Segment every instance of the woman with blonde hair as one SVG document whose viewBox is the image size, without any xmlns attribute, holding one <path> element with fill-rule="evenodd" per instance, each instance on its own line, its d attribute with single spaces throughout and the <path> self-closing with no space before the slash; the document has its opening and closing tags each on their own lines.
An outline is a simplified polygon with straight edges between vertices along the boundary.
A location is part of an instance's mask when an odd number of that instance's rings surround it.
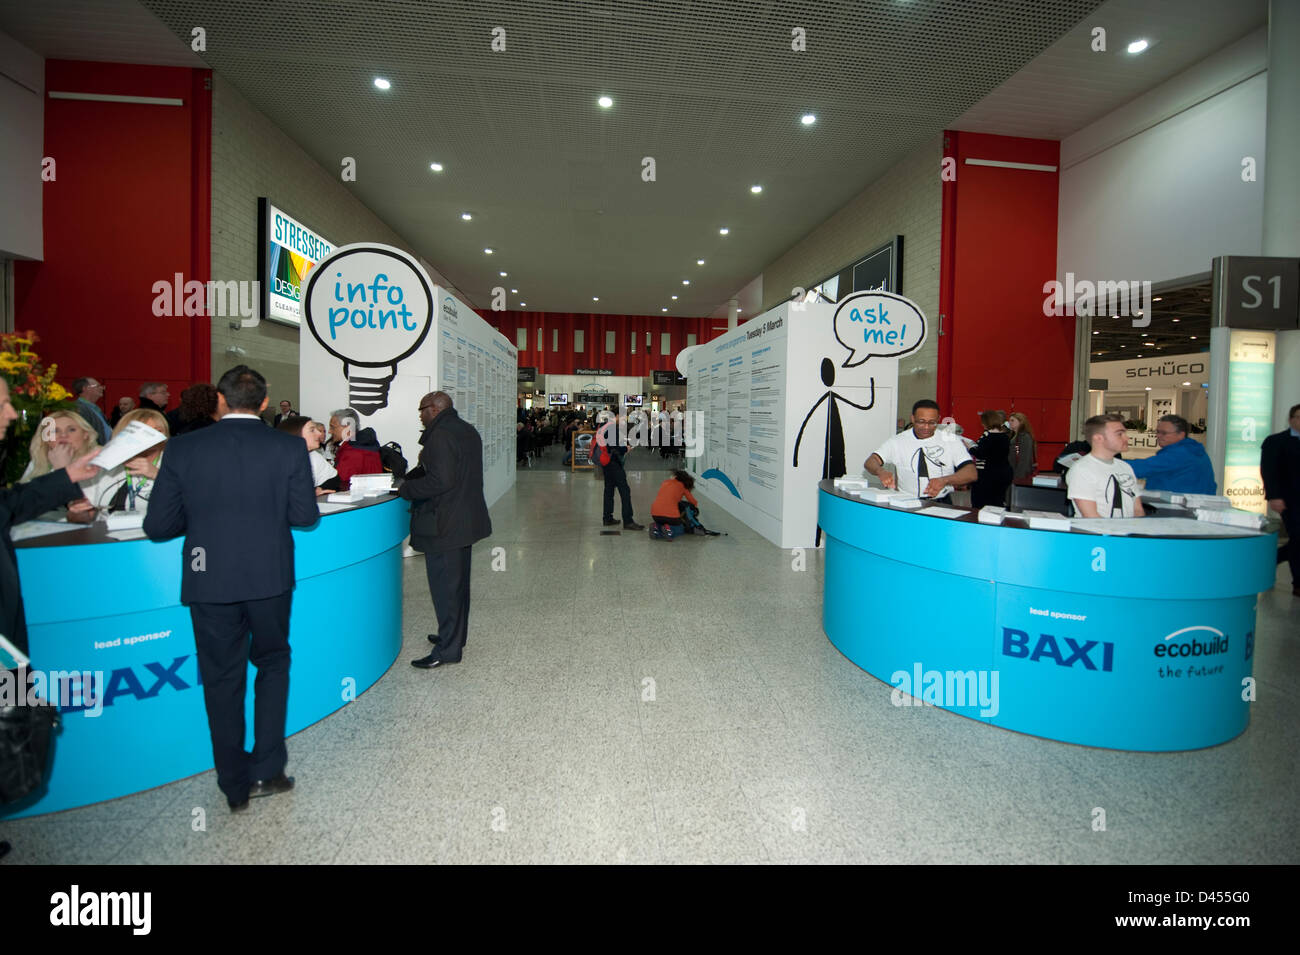
<svg viewBox="0 0 1300 955">
<path fill-rule="evenodd" d="M 99 447 L 98 436 L 90 424 L 76 412 L 68 410 L 57 410 L 42 419 L 31 441 L 29 465 L 21 477 L 19 483 L 26 483 L 35 478 L 67 466 L 70 462 Z"/>
<path fill-rule="evenodd" d="M 1030 423 L 1026 415 L 1020 412 L 1014 412 L 1009 415 L 1006 423 L 1012 434 L 1011 445 L 1008 458 L 1013 470 L 1014 481 L 1031 476 L 1036 468 L 1036 443 Z"/>
<path fill-rule="evenodd" d="M 96 508 L 106 508 L 111 511 L 128 510 L 144 513 L 161 461 L 162 454 L 169 437 L 169 428 L 165 415 L 153 409 L 141 408 L 125 413 L 113 430 L 114 438 L 133 422 L 137 421 L 159 433 L 159 441 L 144 452 L 111 469 L 104 470 L 88 485 L 82 484 L 87 498 L 68 507 L 70 512 L 83 512 Z"/>
</svg>

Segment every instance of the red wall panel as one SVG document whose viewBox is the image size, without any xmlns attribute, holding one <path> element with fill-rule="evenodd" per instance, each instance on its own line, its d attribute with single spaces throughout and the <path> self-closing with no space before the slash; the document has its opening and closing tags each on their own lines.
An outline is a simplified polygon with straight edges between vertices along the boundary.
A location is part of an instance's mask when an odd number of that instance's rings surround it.
<svg viewBox="0 0 1300 955">
<path fill-rule="evenodd" d="M 1055 279 L 1058 190 L 1058 172 L 965 164 L 968 158 L 1056 167 L 1059 161 L 1059 142 L 948 131 L 945 154 L 956 159 L 956 180 L 944 185 L 940 309 L 944 316 L 944 336 L 940 339 L 939 402 L 974 438 L 979 432 L 978 412 L 991 407 L 1026 413 L 1038 439 L 1040 468 L 1049 468 L 1060 447 L 1072 439 L 1069 428 L 1074 369 L 1074 332 L 1072 320 L 1043 316 L 1044 283 Z"/>
<path fill-rule="evenodd" d="M 59 381 L 66 385 L 79 376 L 96 376 L 106 384 L 105 407 L 110 409 L 120 395 L 135 395 L 141 381 L 160 380 L 170 384 L 174 405 L 183 387 L 209 376 L 210 332 L 207 318 L 153 316 L 154 282 L 209 279 L 210 167 L 210 97 L 205 70 L 49 60 L 46 64 L 46 86 L 51 91 L 176 98 L 183 106 L 78 101 L 46 98 L 45 153 L 56 161 L 57 179 L 43 184 L 44 260 L 15 263 L 15 325 L 39 332 L 41 357 L 59 364 Z"/>
<path fill-rule="evenodd" d="M 722 334 L 713 327 L 725 328 L 725 319 L 534 312 L 482 310 L 481 316 L 513 343 L 517 342 L 517 328 L 528 329 L 527 347 L 519 352 L 520 367 L 537 367 L 540 374 L 572 374 L 578 367 L 611 369 L 615 375 L 648 376 L 655 370 L 674 370 L 676 354 L 687 346 L 687 334 L 695 334 L 700 344 Z M 670 355 L 660 355 L 662 332 L 671 333 Z M 580 329 L 584 332 L 583 352 L 574 353 L 574 332 Z M 613 330 L 616 335 L 615 353 L 606 353 L 606 332 Z M 553 350 L 555 330 L 559 332 L 559 349 Z M 651 343 L 647 349 L 646 331 L 651 333 Z M 635 335 L 636 353 L 631 354 L 631 345 Z"/>
</svg>

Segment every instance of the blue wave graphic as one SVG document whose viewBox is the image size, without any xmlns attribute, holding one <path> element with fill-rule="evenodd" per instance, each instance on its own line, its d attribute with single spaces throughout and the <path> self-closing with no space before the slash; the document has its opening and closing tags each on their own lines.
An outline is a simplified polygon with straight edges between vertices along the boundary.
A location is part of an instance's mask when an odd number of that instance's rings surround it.
<svg viewBox="0 0 1300 955">
<path fill-rule="evenodd" d="M 733 483 L 724 473 L 714 467 L 701 473 L 701 479 L 708 479 L 712 478 L 720 481 L 730 492 L 734 496 L 741 500 L 741 496 Z"/>
</svg>

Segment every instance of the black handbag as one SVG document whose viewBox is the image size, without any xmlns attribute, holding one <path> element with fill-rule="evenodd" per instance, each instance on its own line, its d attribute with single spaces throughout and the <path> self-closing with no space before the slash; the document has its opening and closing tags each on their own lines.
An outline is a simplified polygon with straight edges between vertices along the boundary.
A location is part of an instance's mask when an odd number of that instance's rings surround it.
<svg viewBox="0 0 1300 955">
<path fill-rule="evenodd" d="M 40 788 L 43 783 L 49 766 L 54 734 L 59 726 L 59 714 L 56 707 L 40 700 L 36 705 L 0 706 L 0 805 L 20 801 Z M 19 691 L 19 697 L 26 696 L 25 680 L 14 679 Z"/>
</svg>

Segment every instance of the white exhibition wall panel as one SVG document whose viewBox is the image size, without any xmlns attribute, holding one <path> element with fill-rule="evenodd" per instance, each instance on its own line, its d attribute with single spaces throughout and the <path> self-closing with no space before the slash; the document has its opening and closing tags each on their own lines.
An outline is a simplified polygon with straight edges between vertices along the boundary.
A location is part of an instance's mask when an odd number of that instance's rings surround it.
<svg viewBox="0 0 1300 955">
<path fill-rule="evenodd" d="M 687 413 L 697 429 L 695 455 L 687 464 L 698 477 L 698 491 L 782 548 L 814 546 L 817 541 L 817 485 L 824 475 L 860 474 L 866 457 L 895 431 L 898 358 L 869 357 L 848 348 L 836 336 L 833 305 L 807 304 L 799 308 L 786 303 L 687 353 Z"/>
<path fill-rule="evenodd" d="M 416 465 L 420 450 L 419 400 L 427 393 L 440 389 L 450 394 L 459 415 L 477 428 L 483 440 L 485 496 L 490 507 L 515 481 L 515 421 L 517 357 L 515 346 L 446 289 L 432 284 L 415 261 L 398 249 L 372 244 L 342 246 L 313 270 L 303 300 L 304 317 L 300 343 L 300 407 L 331 411 L 351 406 L 360 413 L 360 427 L 375 429 L 379 443 L 398 442 L 410 466 Z M 348 302 L 354 316 L 371 286 L 359 282 L 388 280 L 389 285 L 376 284 L 385 305 L 404 303 L 412 308 L 400 321 L 362 319 L 357 326 L 328 316 L 328 308 L 346 292 L 332 292 L 333 275 L 340 275 L 343 289 L 356 278 L 357 301 Z M 339 265 L 342 253 L 354 257 Z"/>
</svg>

